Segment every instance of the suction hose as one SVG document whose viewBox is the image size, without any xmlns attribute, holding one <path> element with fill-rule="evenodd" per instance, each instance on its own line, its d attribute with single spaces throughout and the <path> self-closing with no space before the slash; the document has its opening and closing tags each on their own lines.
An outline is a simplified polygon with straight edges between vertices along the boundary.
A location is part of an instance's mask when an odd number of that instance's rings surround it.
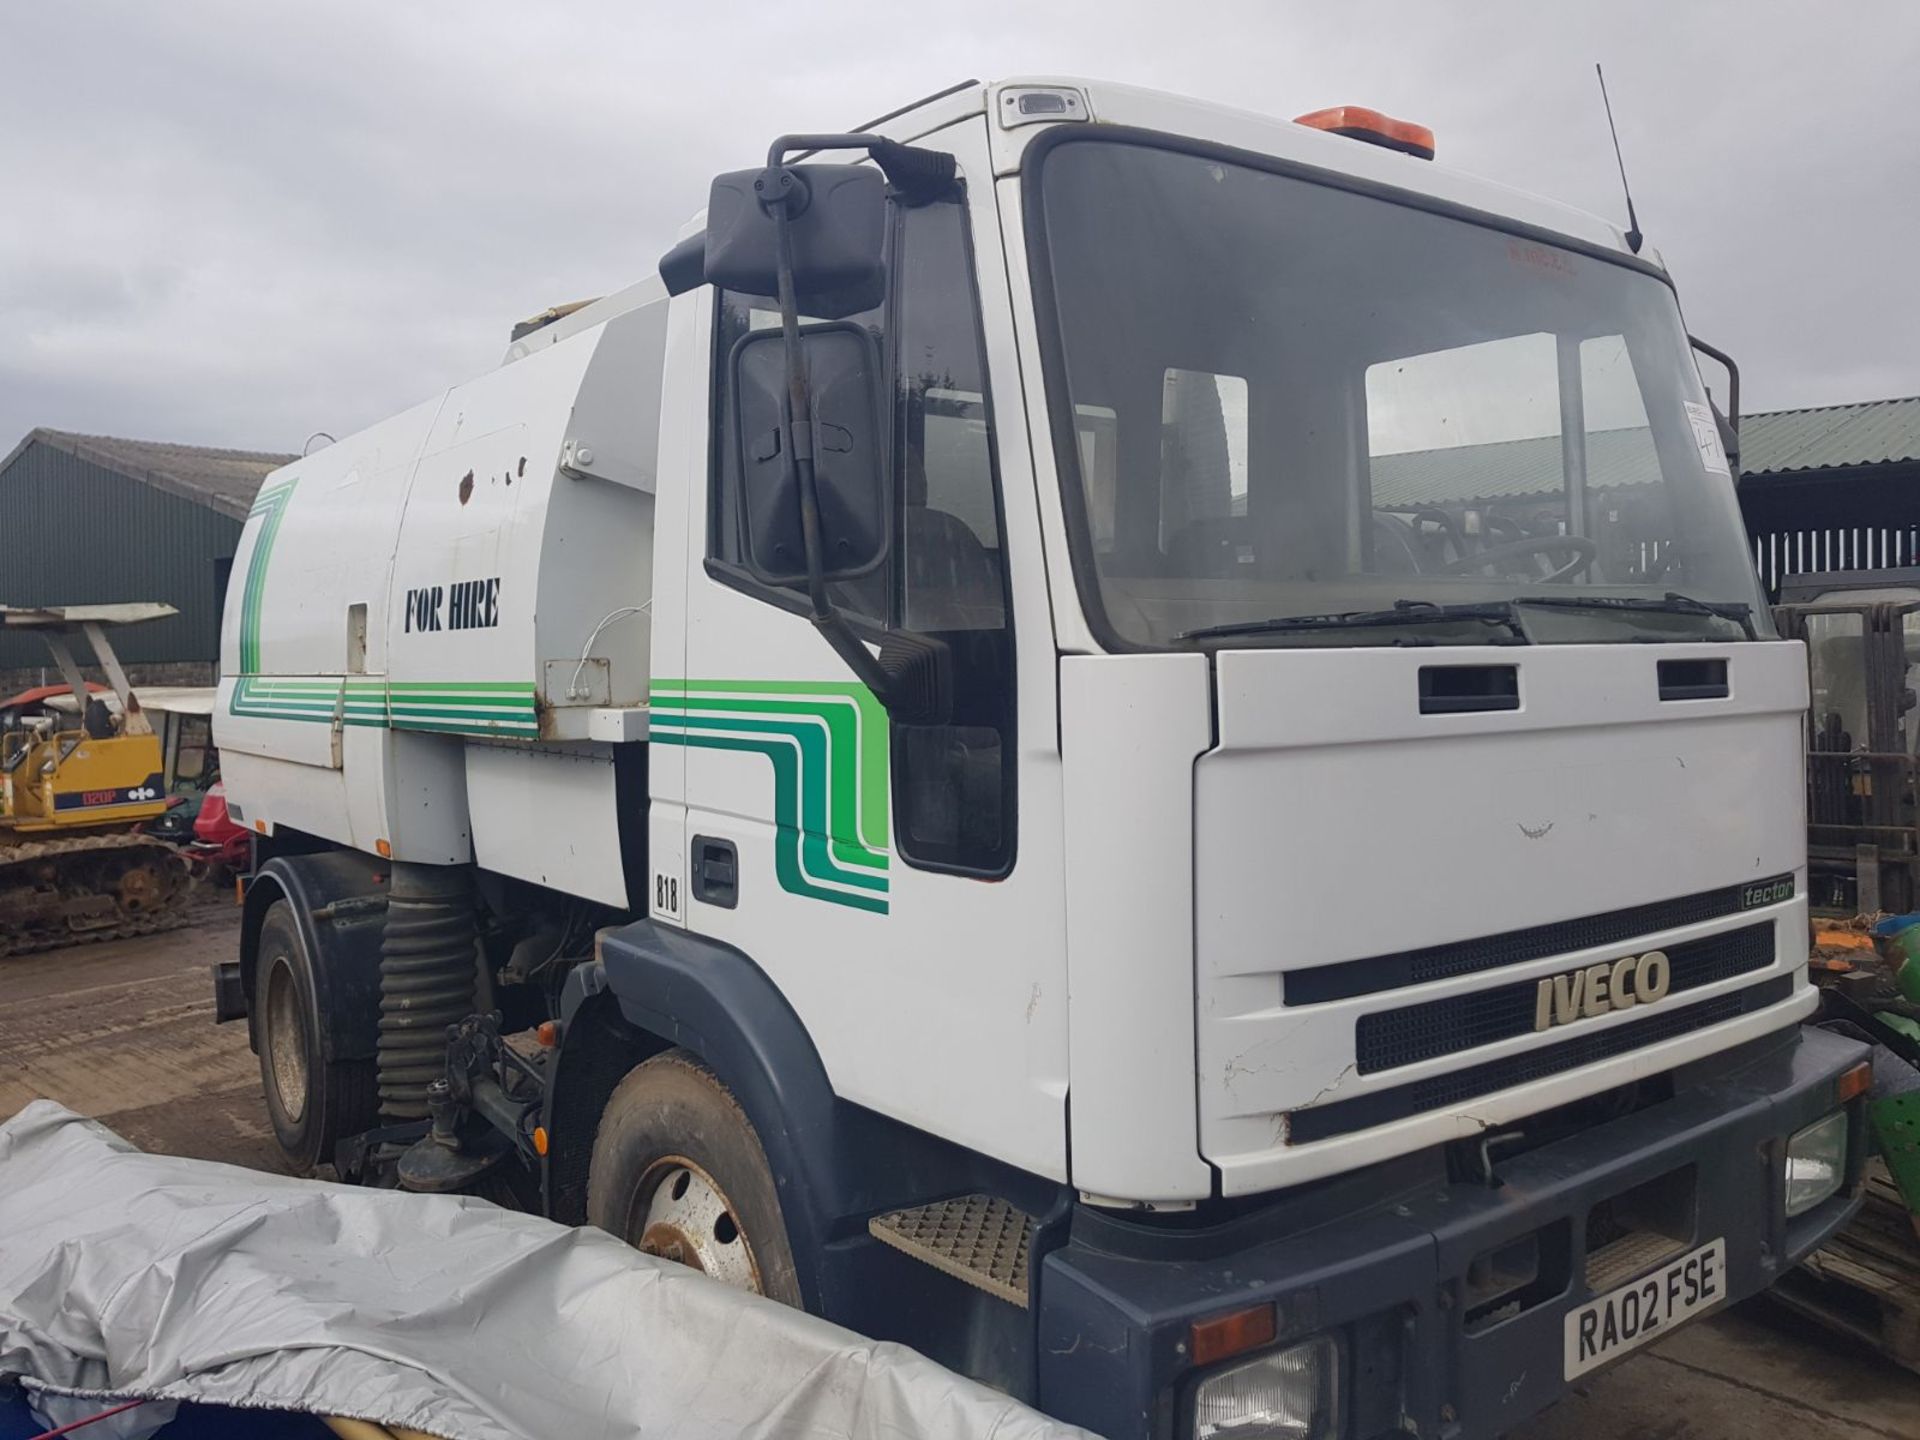
<svg viewBox="0 0 1920 1440">
<path fill-rule="evenodd" d="M 447 1030 L 473 1012 L 476 1004 L 476 938 L 469 876 L 463 867 L 395 863 L 392 869 L 381 951 L 380 999 L 376 1061 L 381 1120 L 388 1124 L 428 1119 L 427 1086 L 446 1074 Z"/>
</svg>

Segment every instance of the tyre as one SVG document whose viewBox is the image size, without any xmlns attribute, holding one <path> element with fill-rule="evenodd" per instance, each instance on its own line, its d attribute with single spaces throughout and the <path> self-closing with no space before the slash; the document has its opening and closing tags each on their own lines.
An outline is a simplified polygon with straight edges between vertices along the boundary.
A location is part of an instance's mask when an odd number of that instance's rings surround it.
<svg viewBox="0 0 1920 1440">
<path fill-rule="evenodd" d="M 311 1174 L 318 1165 L 331 1162 L 338 1140 L 373 1127 L 379 1107 L 372 1059 L 327 1061 L 323 1055 L 313 969 L 289 903 L 283 899 L 270 906 L 263 920 L 255 965 L 255 982 L 250 1008 L 256 1019 L 255 1037 L 270 1125 L 288 1166 L 296 1174 Z"/>
<path fill-rule="evenodd" d="M 718 1280 L 799 1308 L 802 1300 L 777 1188 L 756 1132 L 735 1098 L 718 1077 L 691 1053 L 676 1049 L 652 1058 L 631 1071 L 615 1089 L 598 1126 L 590 1163 L 587 1205 L 589 1221 L 646 1252 L 692 1266 Z"/>
</svg>

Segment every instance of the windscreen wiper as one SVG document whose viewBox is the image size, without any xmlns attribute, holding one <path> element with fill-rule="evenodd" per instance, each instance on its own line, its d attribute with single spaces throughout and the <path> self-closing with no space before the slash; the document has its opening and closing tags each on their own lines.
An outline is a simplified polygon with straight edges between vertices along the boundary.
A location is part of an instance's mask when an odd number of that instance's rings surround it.
<svg viewBox="0 0 1920 1440">
<path fill-rule="evenodd" d="M 1403 599 L 1394 601 L 1391 609 L 1298 615 L 1212 625 L 1183 632 L 1174 638 L 1189 640 L 1328 629 L 1390 627 L 1453 621 L 1481 621 L 1502 626 L 1520 643 L 1530 643 L 1511 601 L 1464 604 L 1445 604 Z"/>
<path fill-rule="evenodd" d="M 1607 596 L 1585 596 L 1574 594 L 1543 596 L 1524 595 L 1515 597 L 1514 604 L 1574 609 L 1614 609 L 1711 616 L 1737 624 L 1749 640 L 1758 638 L 1752 622 L 1752 606 L 1737 602 L 1707 602 L 1675 592 L 1669 592 L 1660 598 Z"/>
</svg>

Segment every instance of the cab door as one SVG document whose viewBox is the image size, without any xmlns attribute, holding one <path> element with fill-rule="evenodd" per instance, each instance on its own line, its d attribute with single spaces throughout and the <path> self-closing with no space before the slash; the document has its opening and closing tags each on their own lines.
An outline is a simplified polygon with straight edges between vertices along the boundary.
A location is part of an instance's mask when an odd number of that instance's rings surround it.
<svg viewBox="0 0 1920 1440">
<path fill-rule="evenodd" d="M 734 945 L 763 967 L 806 1025 L 838 1095 L 1053 1179 L 1065 1179 L 1066 1009 L 1053 647 L 984 121 L 977 116 L 912 142 L 956 155 L 960 184 L 931 204 L 891 203 L 887 298 L 853 320 L 876 338 L 890 409 L 892 516 L 888 557 L 872 575 L 833 587 L 836 600 L 871 646 L 896 627 L 939 638 L 951 653 L 954 703 L 949 724 L 896 725 L 809 623 L 802 590 L 759 583 L 744 564 L 727 361 L 740 336 L 778 322 L 771 300 L 711 290 L 710 441 L 706 510 L 690 519 L 684 675 L 656 677 L 651 693 L 653 746 L 678 750 L 685 777 L 684 906 L 666 919 Z"/>
</svg>

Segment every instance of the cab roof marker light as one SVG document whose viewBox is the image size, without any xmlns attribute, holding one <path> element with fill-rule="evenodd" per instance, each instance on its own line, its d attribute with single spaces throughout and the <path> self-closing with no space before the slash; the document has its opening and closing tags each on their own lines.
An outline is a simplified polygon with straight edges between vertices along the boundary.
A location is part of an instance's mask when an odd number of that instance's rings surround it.
<svg viewBox="0 0 1920 1440">
<path fill-rule="evenodd" d="M 1063 86 L 1016 86 L 1002 87 L 999 98 L 998 119 L 1002 129 L 1047 122 L 1083 122 L 1091 119 L 1089 103 L 1079 90 Z"/>
<path fill-rule="evenodd" d="M 1425 160 L 1432 160 L 1435 155 L 1435 136 L 1428 127 L 1392 118 L 1370 108 L 1349 105 L 1326 108 L 1298 116 L 1295 120 L 1297 124 L 1377 145 Z"/>
</svg>

